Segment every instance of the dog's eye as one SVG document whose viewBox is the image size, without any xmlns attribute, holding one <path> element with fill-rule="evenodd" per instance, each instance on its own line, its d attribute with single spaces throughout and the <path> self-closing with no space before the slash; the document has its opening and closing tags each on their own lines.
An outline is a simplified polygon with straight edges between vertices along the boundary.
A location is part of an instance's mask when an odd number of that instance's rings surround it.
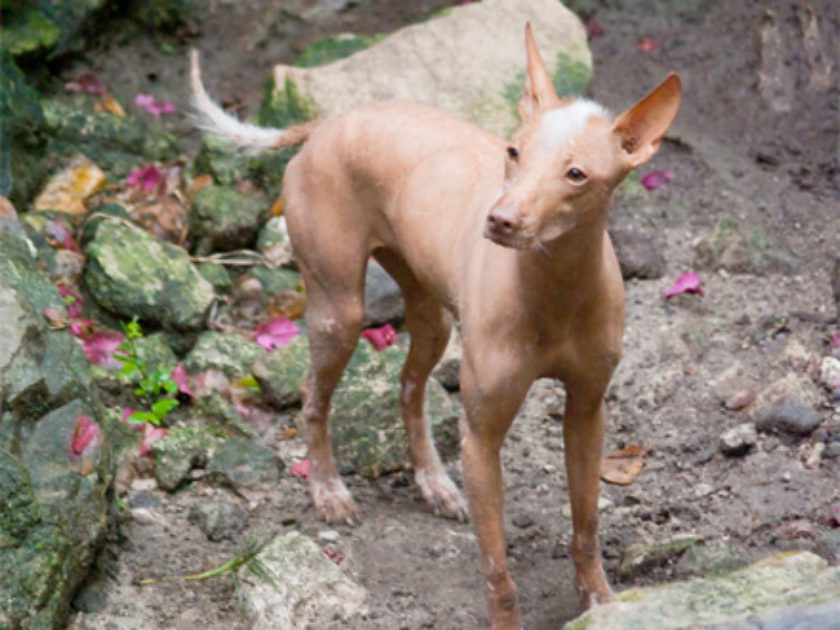
<svg viewBox="0 0 840 630">
<path fill-rule="evenodd" d="M 567 171 L 566 176 L 567 179 L 574 183 L 581 183 L 587 179 L 587 175 L 582 171 L 579 168 L 573 167 Z"/>
<path fill-rule="evenodd" d="M 518 149 L 516 147 L 510 146 L 506 148 L 507 157 L 513 161 L 516 161 L 519 155 Z"/>
</svg>

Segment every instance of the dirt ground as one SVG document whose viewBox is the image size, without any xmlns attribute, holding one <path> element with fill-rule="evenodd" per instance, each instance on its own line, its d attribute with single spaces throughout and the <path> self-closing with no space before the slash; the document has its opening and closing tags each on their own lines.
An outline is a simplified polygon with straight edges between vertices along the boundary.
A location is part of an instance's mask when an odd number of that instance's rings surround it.
<svg viewBox="0 0 840 630">
<path fill-rule="evenodd" d="M 836 563 L 838 548 L 825 550 L 829 506 L 840 501 L 840 459 L 823 458 L 813 470 L 803 464 L 818 442 L 840 433 L 840 414 L 827 403 L 822 410 L 824 432 L 796 440 L 763 435 L 752 454 L 725 458 L 717 448 L 720 434 L 749 419 L 749 411 L 727 411 L 709 385 L 736 362 L 745 367 L 745 378 L 758 390 L 790 372 L 810 374 L 809 357 L 827 356 L 827 335 L 840 329 L 829 280 L 832 258 L 840 252 L 840 186 L 837 58 L 827 88 L 809 63 L 804 2 L 681 2 L 604 0 L 592 3 L 604 33 L 591 41 L 596 70 L 589 95 L 620 112 L 674 69 L 682 75 L 685 95 L 681 112 L 662 149 L 645 171 L 670 168 L 675 176 L 668 189 L 619 196 L 613 218 L 616 225 L 631 225 L 662 240 L 668 269 L 661 280 L 627 282 L 626 354 L 610 388 L 607 451 L 633 443 L 652 448 L 640 476 L 628 487 L 602 484 L 601 538 L 608 574 L 617 588 L 663 581 L 681 575 L 680 565 L 656 570 L 630 582 L 618 581 L 619 556 L 630 544 L 662 541 L 681 533 L 699 533 L 710 547 L 725 548 L 748 560 L 793 548 L 813 549 Z M 303 482 L 286 474 L 274 491 L 241 498 L 198 477 L 185 489 L 169 496 L 140 479 L 125 500 L 129 508 L 145 508 L 157 518 L 146 523 L 126 519 L 101 555 L 99 575 L 79 597 L 71 629 L 176 629 L 244 627 L 230 578 L 139 586 L 142 577 L 191 573 L 222 564 L 240 549 L 241 541 L 212 543 L 186 519 L 191 505 L 214 495 L 242 503 L 249 513 L 248 533 L 295 528 L 317 540 L 320 531 L 337 530 L 343 568 L 369 591 L 369 614 L 346 628 L 469 629 L 487 625 L 473 526 L 436 517 L 427 510 L 408 472 L 373 480 L 346 479 L 364 513 L 361 525 L 328 527 L 316 519 Z M 562 386 L 542 381 L 534 387 L 504 446 L 508 550 L 527 629 L 549 630 L 580 613 L 566 549 L 571 533 L 562 449 Z M 448 4 L 444 1 L 350 2 L 343 11 L 302 19 L 267 7 L 284 3 L 244 0 L 238 3 L 209 2 L 189 43 L 204 50 L 208 79 L 229 103 L 241 103 L 243 113 L 255 112 L 271 64 L 290 60 L 304 46 L 333 31 L 384 32 Z M 730 274 L 700 271 L 706 295 L 666 303 L 662 293 L 681 272 L 695 268 L 693 242 L 711 230 L 721 215 L 728 215 L 758 227 L 798 259 L 793 273 Z M 132 38 L 67 69 L 68 76 L 87 68 L 119 88 L 126 103 L 137 91 L 153 91 L 184 105 L 184 44 L 168 55 L 155 40 Z M 811 1 L 826 54 L 840 46 L 840 6 L 831 0 Z M 271 430 L 265 436 L 290 465 L 305 455 L 300 440 L 277 443 Z M 774 19 L 782 45 L 768 49 L 767 29 Z M 196 138 L 184 119 L 170 123 L 191 142 Z M 647 53 L 636 48 L 642 37 L 661 44 Z M 460 468 L 454 460 L 449 469 L 460 484 Z M 771 78 L 779 88 L 768 93 Z"/>
</svg>

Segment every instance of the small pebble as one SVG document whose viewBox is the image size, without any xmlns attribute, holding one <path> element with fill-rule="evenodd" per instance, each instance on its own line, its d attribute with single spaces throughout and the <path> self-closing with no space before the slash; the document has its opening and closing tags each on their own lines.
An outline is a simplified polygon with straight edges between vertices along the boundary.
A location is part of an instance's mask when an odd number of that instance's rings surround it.
<svg viewBox="0 0 840 630">
<path fill-rule="evenodd" d="M 340 535 L 338 531 L 334 530 L 325 530 L 318 533 L 318 539 L 323 542 L 328 543 L 335 543 L 339 541 Z"/>
<path fill-rule="evenodd" d="M 515 526 L 522 529 L 528 528 L 534 524 L 534 520 L 530 515 L 526 514 L 519 514 L 514 517 L 512 521 Z"/>
<path fill-rule="evenodd" d="M 740 456 L 746 454 L 757 442 L 757 432 L 754 423 L 745 423 L 728 430 L 720 436 L 720 449 L 723 454 L 732 457 Z"/>
</svg>

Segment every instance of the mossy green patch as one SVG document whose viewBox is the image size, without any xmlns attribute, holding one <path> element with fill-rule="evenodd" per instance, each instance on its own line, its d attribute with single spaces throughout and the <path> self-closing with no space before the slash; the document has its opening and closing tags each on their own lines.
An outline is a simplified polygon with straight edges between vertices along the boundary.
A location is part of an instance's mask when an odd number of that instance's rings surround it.
<svg viewBox="0 0 840 630">
<path fill-rule="evenodd" d="M 61 37 L 61 29 L 45 16 L 43 12 L 36 9 L 31 9 L 13 15 L 11 20 L 7 19 L 0 30 L 0 45 L 14 56 L 54 47 L 59 41 Z"/>
<path fill-rule="evenodd" d="M 317 41 L 302 52 L 293 64 L 299 67 L 311 67 L 323 65 L 348 57 L 357 52 L 365 49 L 379 42 L 385 38 L 385 34 L 371 35 L 340 34 Z"/>
<path fill-rule="evenodd" d="M 582 93 L 591 78 L 592 71 L 591 68 L 582 62 L 574 59 L 566 53 L 560 51 L 556 57 L 556 62 L 555 69 L 552 75 L 552 81 L 556 92 L 559 97 L 574 96 Z"/>
</svg>

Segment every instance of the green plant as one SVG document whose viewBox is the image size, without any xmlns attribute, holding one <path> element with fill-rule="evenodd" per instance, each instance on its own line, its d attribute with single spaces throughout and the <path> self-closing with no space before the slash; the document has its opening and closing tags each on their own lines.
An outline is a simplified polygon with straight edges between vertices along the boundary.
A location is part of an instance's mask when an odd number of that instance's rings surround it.
<svg viewBox="0 0 840 630">
<path fill-rule="evenodd" d="M 138 384 L 134 391 L 150 408 L 145 411 L 136 411 L 129 416 L 128 423 L 150 423 L 159 427 L 165 418 L 179 403 L 175 396 L 178 391 L 178 385 L 172 377 L 171 371 L 165 368 L 150 370 L 144 360 L 139 356 L 136 341 L 144 336 L 136 317 L 130 322 L 121 324 L 127 339 L 119 344 L 119 352 L 114 354 L 114 358 L 123 364 L 121 372 L 131 380 L 137 380 Z"/>
</svg>

